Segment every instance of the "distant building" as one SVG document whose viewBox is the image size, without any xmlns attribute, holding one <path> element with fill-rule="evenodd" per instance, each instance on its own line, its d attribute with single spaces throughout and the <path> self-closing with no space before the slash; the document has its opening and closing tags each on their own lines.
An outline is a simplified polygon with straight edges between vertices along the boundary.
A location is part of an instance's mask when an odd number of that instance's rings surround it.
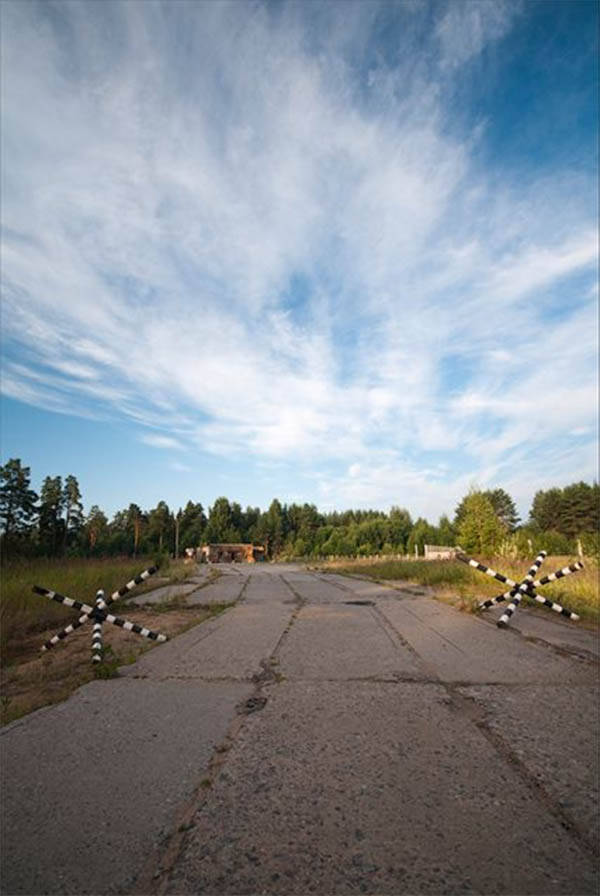
<svg viewBox="0 0 600 896">
<path fill-rule="evenodd" d="M 265 558 L 265 548 L 262 546 L 255 546 L 251 544 L 208 544 L 201 547 L 198 558 L 201 562 L 222 563 L 229 562 L 247 562 L 251 563 L 264 560 Z"/>
<path fill-rule="evenodd" d="M 424 555 L 425 559 L 436 560 L 450 560 L 455 558 L 457 553 L 457 549 L 452 547 L 446 546 L 424 545 Z"/>
</svg>

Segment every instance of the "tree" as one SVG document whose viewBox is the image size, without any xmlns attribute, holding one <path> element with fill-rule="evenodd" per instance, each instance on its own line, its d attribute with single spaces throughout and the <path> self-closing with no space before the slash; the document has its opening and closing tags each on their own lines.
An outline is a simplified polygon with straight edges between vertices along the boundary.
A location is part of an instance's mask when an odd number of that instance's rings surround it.
<svg viewBox="0 0 600 896">
<path fill-rule="evenodd" d="M 496 552 L 506 534 L 507 530 L 500 521 L 490 499 L 483 492 L 473 491 L 463 501 L 464 507 L 461 521 L 458 526 L 458 537 L 461 547 L 468 552 L 483 555 L 491 555 Z"/>
<path fill-rule="evenodd" d="M 64 543 L 65 522 L 62 516 L 65 501 L 61 476 L 53 477 L 48 476 L 44 479 L 40 495 L 39 528 L 39 538 L 42 551 L 49 556 L 56 556 Z"/>
<path fill-rule="evenodd" d="M 69 474 L 65 480 L 63 492 L 63 502 L 65 510 L 65 518 L 63 540 L 63 551 L 65 550 L 69 541 L 74 541 L 82 530 L 84 521 L 83 514 L 83 506 L 78 482 L 75 476 Z"/>
<path fill-rule="evenodd" d="M 149 513 L 148 522 L 148 534 L 157 550 L 162 553 L 165 548 L 169 551 L 171 544 L 171 536 L 173 525 L 173 518 L 168 506 L 165 501 L 159 501 L 158 505 Z"/>
<path fill-rule="evenodd" d="M 412 553 L 416 550 L 420 555 L 424 555 L 424 544 L 436 544 L 436 529 L 423 518 L 418 518 L 411 532 L 407 542 L 407 552 Z"/>
<path fill-rule="evenodd" d="M 600 491 L 597 483 L 591 486 L 587 483 L 581 481 L 565 487 L 562 491 L 561 523 L 560 530 L 563 534 L 572 537 L 585 532 L 597 531 L 600 525 Z"/>
<path fill-rule="evenodd" d="M 226 497 L 218 497 L 209 511 L 209 513 L 205 536 L 208 543 L 238 543 L 241 538 L 239 531 L 235 529 L 232 508 L 229 501 Z"/>
<path fill-rule="evenodd" d="M 453 546 L 456 541 L 456 535 L 454 526 L 451 523 L 448 517 L 445 514 L 440 517 L 437 528 L 436 537 L 436 544 L 443 546 Z"/>
<path fill-rule="evenodd" d="M 21 459 L 13 458 L 0 468 L 0 522 L 2 526 L 2 543 L 4 550 L 13 546 L 17 539 L 29 534 L 34 521 L 37 510 L 37 495 L 30 487 L 30 468 L 21 466 Z"/>
<path fill-rule="evenodd" d="M 285 511 L 278 499 L 274 499 L 271 503 L 263 521 L 263 531 L 266 535 L 267 549 L 268 556 L 271 558 L 278 556 L 282 549 L 285 540 L 286 532 L 286 516 Z"/>
<path fill-rule="evenodd" d="M 261 514 L 260 508 L 247 506 L 242 515 L 242 537 L 243 541 L 250 543 L 257 541 L 257 527 Z"/>
<path fill-rule="evenodd" d="M 489 500 L 495 512 L 498 519 L 507 531 L 514 531 L 519 521 L 519 519 L 514 501 L 508 493 L 502 488 L 484 491 L 474 490 Z M 455 528 L 459 527 L 466 511 L 466 503 L 468 499 L 473 492 L 469 492 L 469 494 L 462 499 L 455 511 L 454 524 Z"/>
<path fill-rule="evenodd" d="M 88 547 L 91 552 L 95 551 L 97 547 L 100 548 L 108 533 L 108 521 L 106 516 L 97 505 L 93 505 L 90 510 L 85 520 L 85 526 L 84 526 Z"/>
<path fill-rule="evenodd" d="M 535 493 L 530 514 L 530 521 L 537 528 L 542 531 L 553 529 L 557 530 L 560 526 L 561 520 L 562 490 L 558 488 L 553 488 L 546 491 L 541 490 Z"/>
<path fill-rule="evenodd" d="M 484 494 L 490 500 L 498 518 L 508 531 L 511 532 L 515 530 L 519 522 L 519 518 L 514 500 L 503 488 L 498 488 L 493 490 L 484 492 Z"/>
<path fill-rule="evenodd" d="M 389 514 L 389 533 L 391 545 L 399 549 L 404 553 L 412 528 L 412 520 L 408 510 L 393 505 Z"/>
<path fill-rule="evenodd" d="M 180 524 L 180 546 L 184 549 L 188 547 L 196 548 L 202 543 L 207 520 L 201 503 L 196 503 L 188 501 L 182 513 Z"/>
<path fill-rule="evenodd" d="M 539 491 L 535 494 L 530 513 L 530 522 L 541 531 L 553 530 L 571 538 L 585 532 L 596 532 L 600 526 L 600 488 L 596 482 L 593 486 L 582 481 L 567 486 L 563 489 L 555 487 L 545 491 Z"/>
<path fill-rule="evenodd" d="M 133 544 L 133 556 L 136 557 L 138 552 L 144 520 L 144 515 L 140 507 L 134 503 L 130 503 L 126 515 L 126 529 L 132 538 Z"/>
</svg>

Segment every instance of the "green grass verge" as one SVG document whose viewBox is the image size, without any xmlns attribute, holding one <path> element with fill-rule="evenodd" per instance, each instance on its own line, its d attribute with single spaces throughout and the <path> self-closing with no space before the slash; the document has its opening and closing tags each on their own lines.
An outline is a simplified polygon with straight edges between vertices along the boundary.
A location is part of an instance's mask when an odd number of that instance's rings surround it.
<svg viewBox="0 0 600 896">
<path fill-rule="evenodd" d="M 68 624 L 76 618 L 76 611 L 32 592 L 32 587 L 37 584 L 93 606 L 97 589 L 102 588 L 108 596 L 145 569 L 153 565 L 153 558 L 123 558 L 97 559 L 75 558 L 71 559 L 38 559 L 4 564 L 2 572 L 0 595 L 0 647 L 2 663 L 11 659 L 11 645 L 33 631 L 42 631 L 54 625 Z M 182 574 L 183 565 L 171 563 L 166 573 L 161 569 L 157 575 L 168 575 L 169 580 L 177 580 Z M 135 589 L 138 594 L 158 587 L 154 577 Z"/>
<path fill-rule="evenodd" d="M 475 609 L 478 601 L 500 594 L 504 590 L 502 584 L 458 561 L 388 560 L 328 565 L 323 570 L 342 574 L 363 576 L 378 581 L 402 581 L 429 587 L 456 595 L 456 603 L 467 609 Z M 564 578 L 550 585 L 543 586 L 540 593 L 556 602 L 563 604 L 583 618 L 593 621 L 600 621 L 599 578 L 597 561 L 586 558 L 584 571 Z M 517 581 L 522 580 L 528 569 L 528 560 L 517 561 L 500 558 L 488 558 L 481 561 Z M 545 560 L 540 576 L 557 570 L 572 562 L 573 558 L 555 555 Z M 525 599 L 526 603 L 536 603 Z"/>
</svg>

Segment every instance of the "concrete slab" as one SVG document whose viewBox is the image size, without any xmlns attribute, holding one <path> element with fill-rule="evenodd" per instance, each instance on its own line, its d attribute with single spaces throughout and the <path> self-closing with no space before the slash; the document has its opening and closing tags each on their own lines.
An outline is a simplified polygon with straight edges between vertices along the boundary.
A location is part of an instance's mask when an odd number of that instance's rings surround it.
<svg viewBox="0 0 600 896">
<path fill-rule="evenodd" d="M 177 598 L 182 598 L 197 590 L 198 586 L 196 583 L 184 583 L 182 584 L 175 584 L 161 587 L 150 592 L 139 595 L 133 595 L 127 602 L 139 606 L 144 606 L 171 601 Z"/>
<path fill-rule="evenodd" d="M 564 658 L 540 644 L 528 642 L 509 629 L 499 629 L 472 615 L 462 613 L 445 604 L 425 598 L 418 598 L 408 601 L 390 599 L 378 601 L 378 609 L 419 656 L 432 675 L 449 682 L 482 683 L 559 683 L 583 681 L 592 682 L 597 673 L 589 663 Z"/>
<path fill-rule="evenodd" d="M 423 676 L 423 672 L 418 666 L 413 655 L 395 639 L 371 608 L 366 606 L 348 606 L 339 603 L 318 606 L 310 604 L 300 610 L 293 627 L 281 648 L 280 657 L 280 670 L 287 678 L 340 680 L 358 678 L 378 677 L 387 678 Z"/>
<path fill-rule="evenodd" d="M 201 588 L 188 596 L 187 603 L 191 605 L 196 604 L 227 603 L 231 603 L 237 601 L 241 596 L 248 579 L 248 574 L 238 574 L 229 572 L 222 575 L 215 581 Z"/>
<path fill-rule="evenodd" d="M 394 588 L 391 586 L 349 576 L 345 576 L 334 574 L 327 574 L 326 581 L 338 587 L 342 590 L 361 596 L 373 598 L 384 596 L 398 596 Z M 426 589 L 419 589 L 418 586 L 411 586 L 407 584 L 408 591 L 402 593 L 402 596 L 420 590 L 423 595 Z"/>
<path fill-rule="evenodd" d="M 321 576 L 308 572 L 290 570 L 282 574 L 284 579 L 294 592 L 308 602 L 322 604 L 342 602 L 348 598 L 347 593 L 333 582 L 329 581 L 329 577 Z"/>
<path fill-rule="evenodd" d="M 116 681 L 96 682 L 62 705 L 36 713 L 4 729 L 1 737 L 4 787 L 4 890 L 5 894 L 108 893 L 148 892 L 235 894 L 475 894 L 587 896 L 597 892 L 597 854 L 593 847 L 598 732 L 593 690 L 599 668 L 588 657 L 567 654 L 415 594 L 408 597 L 372 583 L 345 584 L 286 566 L 266 564 L 226 573 L 211 587 L 221 601 L 228 588 L 248 581 L 240 604 L 145 655 Z M 253 712 L 229 726 L 231 750 L 212 755 L 241 701 L 250 698 Z M 177 831 L 177 811 L 195 812 L 195 827 L 187 834 Z M 197 801 L 192 792 L 208 772 L 212 784 Z M 263 675 L 268 657 L 283 677 Z M 152 851 L 151 867 L 143 878 L 137 877 Z M 347 605 L 354 600 L 373 600 L 373 606 Z M 302 599 L 293 597 L 282 576 Z"/>
<path fill-rule="evenodd" d="M 540 803 L 507 763 L 502 761 L 483 735 L 448 706 L 444 688 L 438 685 L 377 683 L 285 682 L 274 687 L 264 710 L 249 717 L 220 775 L 195 819 L 195 826 L 163 892 L 174 894 L 348 894 L 352 893 L 401 894 L 594 894 L 598 883 L 594 860 Z"/>
<path fill-rule="evenodd" d="M 600 748 L 600 682 L 590 686 L 581 685 L 570 688 L 562 686 L 534 686 L 520 687 L 486 686 L 461 688 L 461 693 L 474 700 L 484 711 L 485 724 L 500 737 L 518 760 L 562 811 L 576 830 L 581 828 L 593 843 L 600 844 L 600 802 L 598 756 Z"/>
<path fill-rule="evenodd" d="M 243 603 L 231 609 L 217 619 L 194 628 L 177 638 L 146 654 L 134 665 L 121 670 L 125 676 L 148 676 L 154 678 L 166 677 L 187 679 L 200 678 L 211 680 L 227 678 L 240 679 L 249 679 L 261 670 L 260 660 L 268 657 L 274 650 L 294 611 L 294 607 L 280 603 L 264 605 Z"/>
<path fill-rule="evenodd" d="M 177 808 L 195 792 L 216 744 L 223 739 L 238 702 L 248 696 L 252 687 L 243 683 L 229 683 L 161 682 L 118 679 L 94 682 L 82 688 L 68 702 L 37 712 L 4 728 L 0 734 L 2 761 L 2 892 L 8 896 L 42 894 L 90 894 L 123 893 L 151 851 L 171 830 Z"/>
<path fill-rule="evenodd" d="M 552 611 L 540 608 L 521 605 L 516 614 L 512 617 L 510 625 L 512 630 L 518 632 L 525 638 L 537 639 L 556 646 L 572 654 L 590 657 L 596 659 L 600 659 L 600 629 L 590 629 L 577 622 L 564 619 Z M 498 610 L 484 611 L 480 617 L 485 621 L 494 625 L 502 612 L 501 608 L 507 604 L 500 604 Z"/>
<path fill-rule="evenodd" d="M 296 603 L 296 599 L 294 594 L 280 574 L 275 574 L 271 572 L 264 572 L 261 568 L 250 575 L 243 597 L 244 601 L 248 603 L 263 603 L 267 601 Z"/>
</svg>

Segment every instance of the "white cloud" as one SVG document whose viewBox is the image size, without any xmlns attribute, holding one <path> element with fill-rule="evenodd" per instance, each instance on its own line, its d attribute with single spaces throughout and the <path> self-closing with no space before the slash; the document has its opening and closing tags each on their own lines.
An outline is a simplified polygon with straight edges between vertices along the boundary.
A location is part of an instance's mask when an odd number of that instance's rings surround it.
<svg viewBox="0 0 600 896">
<path fill-rule="evenodd" d="M 190 473 L 194 471 L 190 466 L 177 461 L 170 461 L 169 466 L 173 471 L 181 473 Z"/>
<path fill-rule="evenodd" d="M 167 449 L 174 449 L 178 450 L 183 447 L 179 441 L 173 437 L 156 434 L 149 433 L 140 435 L 140 441 L 152 447 Z"/>
<path fill-rule="evenodd" d="M 454 69 L 509 32 L 518 17 L 516 4 L 456 2 L 445 7 L 423 52 L 398 53 L 397 67 L 381 61 L 365 70 L 351 61 L 364 52 L 379 6 L 351 4 L 351 28 L 335 3 L 322 11 L 331 28 L 319 32 L 319 53 L 309 49 L 316 38 L 301 6 L 285 6 L 278 18 L 267 5 L 245 6 L 241 28 L 239 4 L 211 3 L 177 7 L 143 4 L 43 6 L 6 4 L 4 43 L 4 330 L 19 359 L 7 363 L 3 389 L 20 400 L 71 413 L 126 416 L 143 426 L 141 441 L 159 448 L 198 447 L 215 455 L 287 460 L 318 470 L 326 461 L 348 472 L 324 490 L 322 499 L 372 504 L 382 501 L 408 503 L 410 493 L 419 506 L 443 509 L 436 464 L 442 456 L 462 454 L 462 466 L 447 479 L 448 494 L 457 492 L 477 474 L 494 478 L 533 448 L 543 457 L 566 430 L 594 429 L 595 292 L 570 285 L 572 275 L 595 275 L 597 226 L 587 205 L 592 181 L 566 169 L 515 184 L 483 171 L 474 154 L 481 130 L 461 136 L 450 129 L 440 89 Z M 559 287 L 571 312 L 558 328 L 546 321 L 545 296 Z M 457 355 L 471 365 L 467 376 L 448 378 L 442 359 Z M 568 475 L 569 457 L 547 454 L 556 475 Z M 439 58 L 442 75 L 424 71 L 426 53 Z M 579 457 L 589 467 L 589 446 Z"/>
<path fill-rule="evenodd" d="M 509 2 L 502 0 L 451 0 L 445 13 L 439 20 L 436 27 L 436 33 L 440 46 L 441 67 L 455 67 L 467 61 L 480 53 L 488 43 L 500 39 L 510 30 L 514 17 L 520 12 L 520 4 L 513 0 Z"/>
</svg>

